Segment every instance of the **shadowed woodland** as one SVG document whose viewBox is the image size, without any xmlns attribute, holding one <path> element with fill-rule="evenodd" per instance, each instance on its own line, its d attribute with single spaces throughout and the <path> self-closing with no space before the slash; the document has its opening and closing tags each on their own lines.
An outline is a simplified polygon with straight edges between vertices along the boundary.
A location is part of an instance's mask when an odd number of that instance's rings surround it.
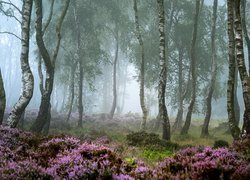
<svg viewBox="0 0 250 180">
<path fill-rule="evenodd" d="M 0 179 L 217 179 L 250 179 L 250 47 L 249 30 L 250 2 L 245 0 L 92 0 L 0 0 L 0 79 Z"/>
</svg>

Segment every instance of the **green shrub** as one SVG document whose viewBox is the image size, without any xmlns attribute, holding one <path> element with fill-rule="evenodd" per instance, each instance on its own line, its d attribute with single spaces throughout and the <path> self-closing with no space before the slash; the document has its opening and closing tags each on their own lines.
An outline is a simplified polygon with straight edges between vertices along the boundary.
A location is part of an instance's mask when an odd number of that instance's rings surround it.
<svg viewBox="0 0 250 180">
<path fill-rule="evenodd" d="M 228 147 L 229 147 L 229 143 L 227 141 L 223 140 L 216 140 L 214 143 L 213 147 L 215 148 Z"/>
</svg>

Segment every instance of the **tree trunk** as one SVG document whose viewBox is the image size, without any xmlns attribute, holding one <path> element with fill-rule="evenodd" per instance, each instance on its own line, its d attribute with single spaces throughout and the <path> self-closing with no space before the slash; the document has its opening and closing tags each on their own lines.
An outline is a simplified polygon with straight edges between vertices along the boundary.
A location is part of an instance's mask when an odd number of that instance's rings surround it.
<svg viewBox="0 0 250 180">
<path fill-rule="evenodd" d="M 79 18 L 77 12 L 77 0 L 74 4 L 74 18 L 76 27 L 77 39 L 77 52 L 79 71 L 78 88 L 78 116 L 79 114 L 78 121 L 78 127 L 82 127 L 83 109 L 83 63 L 81 57 L 81 49 L 80 49 L 81 44 L 80 37 L 81 39 L 80 25 Z"/>
<path fill-rule="evenodd" d="M 196 96 L 196 83 L 197 79 L 196 70 L 196 42 L 197 36 L 198 24 L 200 8 L 200 0 L 196 0 L 196 9 L 194 19 L 194 24 L 192 36 L 191 49 L 191 68 L 192 86 L 192 91 L 191 100 L 189 105 L 188 110 L 186 117 L 185 123 L 181 131 L 181 133 L 182 135 L 187 134 L 190 127 L 193 110 L 195 104 Z"/>
<path fill-rule="evenodd" d="M 33 95 L 34 85 L 34 78 L 29 65 L 29 50 L 30 30 L 30 25 L 31 17 L 32 5 L 33 1 L 31 0 L 24 0 L 23 2 L 22 17 L 22 22 L 21 26 L 22 32 L 22 39 L 21 43 L 22 45 L 20 63 L 21 63 L 22 77 L 22 93 L 18 101 L 14 106 L 7 120 L 8 126 L 12 128 L 16 127 L 22 115 L 30 101 Z"/>
<path fill-rule="evenodd" d="M 38 0 L 35 0 L 36 16 L 36 27 L 35 25 L 36 33 L 36 39 L 39 50 L 40 53 L 45 65 L 46 73 L 45 85 L 41 95 L 41 103 L 39 109 L 38 115 L 34 124 L 32 125 L 31 130 L 34 132 L 40 133 L 44 130 L 45 133 L 48 133 L 50 123 L 51 115 L 51 105 L 50 101 L 53 88 L 54 80 L 54 76 L 55 64 L 59 50 L 61 39 L 61 27 L 69 6 L 69 0 L 67 0 L 64 8 L 58 22 L 56 30 L 57 38 L 56 46 L 53 54 L 51 57 L 44 43 L 43 36 L 44 34 L 42 26 L 43 26 L 42 19 L 43 19 L 42 10 L 42 1 Z"/>
<path fill-rule="evenodd" d="M 178 48 L 178 53 L 179 57 L 178 64 L 178 110 L 174 125 L 173 126 L 173 131 L 175 131 L 175 130 L 180 128 L 182 123 L 183 117 L 183 99 L 184 101 L 183 94 L 183 49 Z"/>
<path fill-rule="evenodd" d="M 210 120 L 211 119 L 212 103 L 212 98 L 215 86 L 215 83 L 217 74 L 217 70 L 216 53 L 216 47 L 215 42 L 216 28 L 217 12 L 218 0 L 214 0 L 213 9 L 212 25 L 211 38 L 212 59 L 212 60 L 211 79 L 208 90 L 208 93 L 206 99 L 206 113 L 202 129 L 201 133 L 201 137 L 205 137 L 209 135 L 208 129 Z"/>
<path fill-rule="evenodd" d="M 140 103 L 143 114 L 143 117 L 141 125 L 141 130 L 146 130 L 147 112 L 148 114 L 147 109 L 145 103 L 144 87 L 145 71 L 145 59 L 144 46 L 142 36 L 140 30 L 139 20 L 138 15 L 137 4 L 136 0 L 134 0 L 134 6 L 135 18 L 136 32 L 136 36 L 140 45 L 141 51 L 140 75 Z"/>
<path fill-rule="evenodd" d="M 0 70 L 0 125 L 2 124 L 5 110 L 6 104 L 6 97 L 5 92 L 4 85 L 1 72 L 1 68 Z"/>
<path fill-rule="evenodd" d="M 250 78 L 248 73 L 246 67 L 244 60 L 243 40 L 242 29 L 241 17 L 240 8 L 241 1 L 239 0 L 240 1 L 235 1 L 235 18 L 234 22 L 235 34 L 236 55 L 236 59 L 240 76 L 240 78 L 242 83 L 243 97 L 245 108 L 243 119 L 242 137 L 244 137 L 248 135 L 250 135 Z"/>
<path fill-rule="evenodd" d="M 114 114 L 117 104 L 117 88 L 116 90 L 117 86 L 116 88 L 117 84 L 116 86 L 117 82 L 116 77 L 117 72 L 116 74 L 117 69 L 118 55 L 119 46 L 118 41 L 118 35 L 116 38 L 117 43 L 116 41 L 116 48 L 115 57 L 113 65 L 113 100 L 112 107 L 110 113 L 110 118 L 113 119 Z"/>
<path fill-rule="evenodd" d="M 157 0 L 158 8 L 159 27 L 160 39 L 160 43 L 159 47 L 160 53 L 159 51 L 160 64 L 160 68 L 159 87 L 158 95 L 159 107 L 159 112 L 158 117 L 163 124 L 163 134 L 162 138 L 166 140 L 170 140 L 170 124 L 167 109 L 165 103 L 165 93 L 166 87 L 167 71 L 166 64 L 165 45 L 165 22 L 164 5 L 164 1 L 162 0 Z"/>
<path fill-rule="evenodd" d="M 235 109 L 235 92 L 236 72 L 236 68 L 235 49 L 235 45 L 234 22 L 234 8 L 233 10 L 234 5 L 234 1 L 233 0 L 229 0 L 227 1 L 228 13 L 228 31 L 229 45 L 228 50 L 229 48 L 229 54 L 228 52 L 229 58 L 229 73 L 228 80 L 227 99 L 227 107 L 229 123 L 229 127 L 232 135 L 235 140 L 239 139 L 239 135 L 240 131 L 239 127 L 237 126 L 236 119 L 235 114 L 236 116 Z"/>
<path fill-rule="evenodd" d="M 69 110 L 68 112 L 66 121 L 69 122 L 69 121 L 71 114 L 73 106 L 75 93 L 75 88 L 74 90 L 75 86 L 74 87 L 75 80 L 75 76 L 76 64 L 75 61 L 71 67 L 70 83 L 70 97 Z"/>
<path fill-rule="evenodd" d="M 246 20 L 246 0 L 241 0 L 242 6 L 241 5 L 242 9 L 242 25 L 243 33 L 245 40 L 248 52 L 248 65 L 249 63 L 248 71 L 250 75 L 250 40 L 247 29 Z"/>
</svg>

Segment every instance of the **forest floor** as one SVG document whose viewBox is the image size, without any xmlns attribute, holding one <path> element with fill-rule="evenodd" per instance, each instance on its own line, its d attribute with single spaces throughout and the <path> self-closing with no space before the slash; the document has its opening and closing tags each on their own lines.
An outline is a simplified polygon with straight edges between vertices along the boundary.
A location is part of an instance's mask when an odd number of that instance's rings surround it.
<svg viewBox="0 0 250 180">
<path fill-rule="evenodd" d="M 36 117 L 36 110 L 26 112 L 24 123 L 23 131 L 16 129 L 9 129 L 0 125 L 0 179 L 129 179 L 228 179 L 250 179 L 250 138 L 245 141 L 233 143 L 231 136 L 227 131 L 228 127 L 226 121 L 212 120 L 209 138 L 200 138 L 202 120 L 198 119 L 194 119 L 190 128 L 189 134 L 185 136 L 181 136 L 178 131 L 172 134 L 171 143 L 161 139 L 161 129 L 156 127 L 156 119 L 149 120 L 147 124 L 147 132 L 140 132 L 140 127 L 141 117 L 137 114 L 128 114 L 120 116 L 115 116 L 112 120 L 105 114 L 101 114 L 85 115 L 83 121 L 83 127 L 77 127 L 77 114 L 72 114 L 71 122 L 66 122 L 65 114 L 53 113 L 49 135 L 45 136 L 38 135 L 27 132 Z"/>
<path fill-rule="evenodd" d="M 92 142 L 97 142 L 102 140 L 104 144 L 111 148 L 124 159 L 141 159 L 148 165 L 154 165 L 163 159 L 174 154 L 179 149 L 151 148 L 149 143 L 148 147 L 142 146 L 131 146 L 126 139 L 127 135 L 140 130 L 141 117 L 137 114 L 130 113 L 120 116 L 115 115 L 113 119 L 109 119 L 108 115 L 103 113 L 90 115 L 85 115 L 83 121 L 83 125 L 80 129 L 77 125 L 77 114 L 73 114 L 69 122 L 66 122 L 66 114 L 53 113 L 49 135 L 59 135 L 63 134 L 79 138 L 81 141 Z M 176 143 L 182 147 L 203 146 L 209 146 L 213 148 L 215 141 L 222 140 L 231 144 L 233 140 L 231 134 L 229 133 L 226 120 L 211 120 L 209 132 L 210 133 L 209 137 L 203 138 L 200 137 L 201 129 L 203 121 L 202 119 L 194 119 L 193 118 L 188 135 L 182 136 L 178 130 L 172 133 L 171 138 L 171 142 Z M 156 128 L 157 124 L 156 119 L 150 119 L 147 123 L 147 133 L 156 133 L 161 139 L 161 127 Z M 33 109 L 33 111 L 26 112 L 26 114 L 24 130 L 28 130 L 36 114 Z"/>
</svg>

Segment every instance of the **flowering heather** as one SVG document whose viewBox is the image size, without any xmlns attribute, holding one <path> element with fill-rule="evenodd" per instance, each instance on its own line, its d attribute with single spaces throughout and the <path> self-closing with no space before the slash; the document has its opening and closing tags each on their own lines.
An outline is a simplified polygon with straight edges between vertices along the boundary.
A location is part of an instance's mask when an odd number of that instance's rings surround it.
<svg viewBox="0 0 250 180">
<path fill-rule="evenodd" d="M 121 160 L 112 150 L 102 145 L 98 144 L 81 143 L 78 139 L 66 136 L 50 138 L 38 138 L 30 133 L 25 132 L 14 129 L 9 129 L 4 127 L 0 127 L 0 179 L 90 179 L 113 179 L 117 180 L 148 179 L 238 179 L 250 179 L 250 165 L 247 160 L 235 151 L 224 148 L 213 149 L 209 147 L 192 147 L 183 149 L 179 151 L 171 158 L 167 158 L 154 167 L 147 167 L 141 160 L 133 160 L 133 163 Z"/>
</svg>

